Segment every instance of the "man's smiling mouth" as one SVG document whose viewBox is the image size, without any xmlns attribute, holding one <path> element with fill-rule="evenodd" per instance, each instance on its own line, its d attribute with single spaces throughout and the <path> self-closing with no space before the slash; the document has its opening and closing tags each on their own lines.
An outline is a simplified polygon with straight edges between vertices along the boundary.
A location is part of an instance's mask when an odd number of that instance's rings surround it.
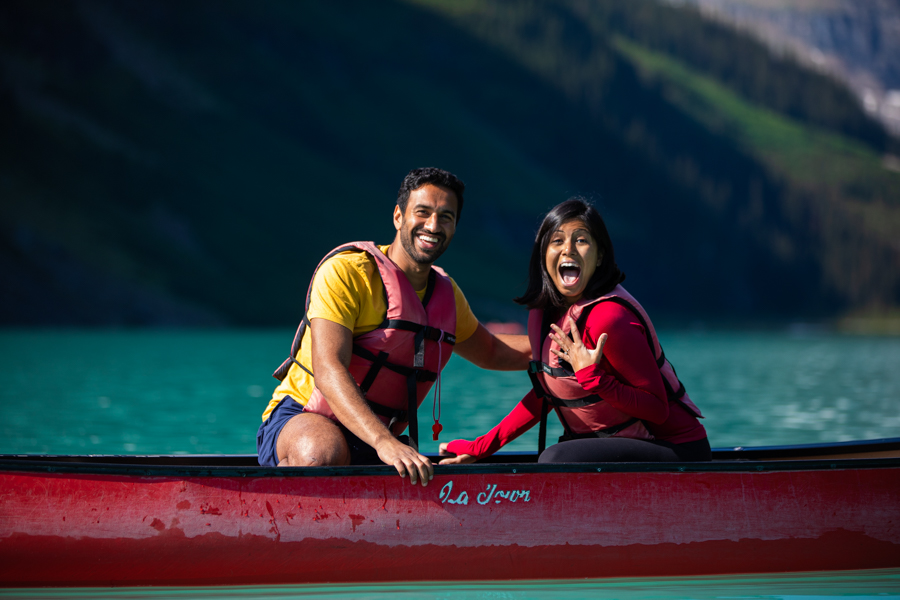
<svg viewBox="0 0 900 600">
<path fill-rule="evenodd" d="M 441 241 L 441 237 L 429 234 L 423 233 L 417 233 L 416 236 L 427 248 L 437 247 Z"/>
</svg>

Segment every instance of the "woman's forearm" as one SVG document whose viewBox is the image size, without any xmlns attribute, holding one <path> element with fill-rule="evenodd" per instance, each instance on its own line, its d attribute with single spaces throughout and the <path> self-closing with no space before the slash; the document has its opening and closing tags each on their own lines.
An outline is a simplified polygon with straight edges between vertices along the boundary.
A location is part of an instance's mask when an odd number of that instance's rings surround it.
<svg viewBox="0 0 900 600">
<path fill-rule="evenodd" d="M 534 391 L 530 391 L 510 412 L 499 424 L 483 435 L 472 441 L 459 439 L 451 441 L 447 447 L 448 451 L 456 455 L 468 454 L 480 459 L 489 456 L 533 427 L 540 419 L 542 404 L 541 400 L 536 397 Z"/>
</svg>

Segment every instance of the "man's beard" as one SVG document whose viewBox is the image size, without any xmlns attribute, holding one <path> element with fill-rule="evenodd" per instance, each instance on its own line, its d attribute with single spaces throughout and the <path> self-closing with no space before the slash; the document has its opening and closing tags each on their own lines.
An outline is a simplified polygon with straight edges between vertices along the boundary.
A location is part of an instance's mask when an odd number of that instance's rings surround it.
<svg viewBox="0 0 900 600">
<path fill-rule="evenodd" d="M 438 234 L 428 234 L 436 237 L 439 241 L 435 249 L 428 253 L 422 251 L 417 248 L 415 244 L 415 236 L 422 231 L 421 227 L 411 231 L 404 226 L 401 230 L 401 244 L 408 255 L 416 263 L 422 265 L 429 265 L 435 262 L 443 253 L 447 249 L 447 244 L 445 236 Z"/>
</svg>

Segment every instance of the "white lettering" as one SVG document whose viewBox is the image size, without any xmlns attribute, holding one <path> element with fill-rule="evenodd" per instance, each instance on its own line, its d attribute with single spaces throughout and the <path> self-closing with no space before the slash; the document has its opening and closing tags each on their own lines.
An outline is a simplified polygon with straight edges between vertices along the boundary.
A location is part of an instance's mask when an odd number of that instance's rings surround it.
<svg viewBox="0 0 900 600">
<path fill-rule="evenodd" d="M 498 490 L 496 484 L 487 484 L 485 491 L 479 493 L 476 497 L 478 504 L 483 505 L 487 505 L 493 500 L 495 504 L 500 504 L 505 500 L 509 502 L 516 502 L 520 500 L 524 502 L 530 502 L 530 490 Z M 439 498 L 442 503 L 461 505 L 468 505 L 469 499 L 466 491 L 462 491 L 454 498 L 452 497 L 453 493 L 453 481 L 449 481 L 440 489 Z"/>
<path fill-rule="evenodd" d="M 486 505 L 491 499 L 497 486 L 494 483 L 493 487 L 488 483 L 486 491 L 478 494 L 477 499 L 478 503 L 482 505 Z"/>
<path fill-rule="evenodd" d="M 468 505 L 468 496 L 466 491 L 462 491 L 456 499 L 450 499 L 450 495 L 453 487 L 453 482 L 449 481 L 440 491 L 439 497 L 443 503 Z"/>
<path fill-rule="evenodd" d="M 442 503 L 446 502 L 449 497 L 451 490 L 452 492 L 453 482 L 449 481 L 441 490 L 439 496 L 442 502 Z"/>
</svg>

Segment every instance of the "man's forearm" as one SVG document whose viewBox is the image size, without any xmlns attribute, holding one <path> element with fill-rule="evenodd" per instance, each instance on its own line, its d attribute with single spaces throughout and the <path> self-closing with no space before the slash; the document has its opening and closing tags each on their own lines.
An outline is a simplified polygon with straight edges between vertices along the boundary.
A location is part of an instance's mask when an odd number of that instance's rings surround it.
<svg viewBox="0 0 900 600">
<path fill-rule="evenodd" d="M 390 432 L 368 406 L 357 384 L 348 370 L 352 355 L 352 338 L 350 330 L 343 326 L 323 319 L 312 318 L 311 325 L 313 335 L 311 357 L 316 386 L 324 395 L 332 411 L 341 423 L 363 441 L 374 448 L 385 437 L 392 437 Z"/>
<path fill-rule="evenodd" d="M 530 354 L 530 343 L 527 335 L 492 334 L 480 323 L 474 334 L 463 342 L 457 344 L 455 351 L 467 360 L 484 369 L 507 371 L 527 370 Z"/>
<path fill-rule="evenodd" d="M 486 368 L 494 370 L 508 371 L 527 370 L 530 358 L 530 344 L 526 335 L 494 334 L 492 349 Z"/>
<path fill-rule="evenodd" d="M 495 334 L 498 345 L 502 347 L 500 351 L 501 357 L 510 368 L 500 370 L 527 370 L 529 362 L 531 358 L 531 349 L 529 337 L 527 335 Z"/>
<path fill-rule="evenodd" d="M 433 467 L 430 461 L 415 450 L 396 439 L 369 407 L 358 386 L 348 369 L 352 356 L 352 340 L 351 331 L 342 325 L 314 317 L 311 321 L 313 339 L 312 356 L 313 370 L 316 375 L 316 385 L 325 396 L 332 411 L 340 422 L 359 438 L 374 449 L 384 463 L 394 466 L 401 477 L 409 477 L 411 483 L 421 482 L 424 487 L 433 478 Z"/>
<path fill-rule="evenodd" d="M 361 394 L 359 388 L 347 369 L 344 365 L 339 363 L 332 365 L 320 365 L 315 369 L 316 377 L 316 385 L 325 396 L 331 409 L 339 421 L 361 440 L 374 448 L 386 437 L 392 437 L 391 433 L 378 417 L 372 411 Z"/>
</svg>

